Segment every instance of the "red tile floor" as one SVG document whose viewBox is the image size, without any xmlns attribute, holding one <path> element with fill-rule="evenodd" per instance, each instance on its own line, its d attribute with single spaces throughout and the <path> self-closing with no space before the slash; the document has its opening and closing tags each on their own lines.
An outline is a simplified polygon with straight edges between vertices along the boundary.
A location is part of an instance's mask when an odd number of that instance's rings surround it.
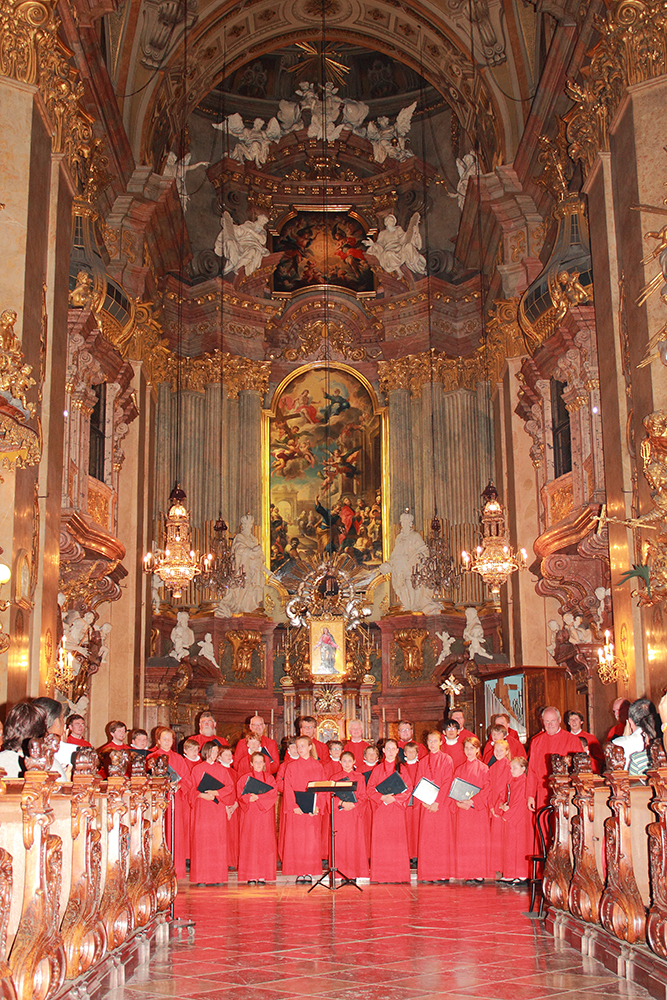
<svg viewBox="0 0 667 1000">
<path fill-rule="evenodd" d="M 461 885 L 363 885 L 363 894 L 348 885 L 333 894 L 321 887 L 308 894 L 305 887 L 288 884 L 258 888 L 229 882 L 228 887 L 193 887 L 180 882 L 175 916 L 196 920 L 195 942 L 179 942 L 158 952 L 149 966 L 140 967 L 124 987 L 111 991 L 104 1000 L 199 1000 L 305 1000 L 432 1000 L 446 996 L 450 1000 L 602 1000 L 606 997 L 649 998 L 647 991 L 617 978 L 602 966 L 552 938 L 539 923 L 522 916 L 529 903 L 525 890 L 491 884 L 480 887 Z"/>
</svg>

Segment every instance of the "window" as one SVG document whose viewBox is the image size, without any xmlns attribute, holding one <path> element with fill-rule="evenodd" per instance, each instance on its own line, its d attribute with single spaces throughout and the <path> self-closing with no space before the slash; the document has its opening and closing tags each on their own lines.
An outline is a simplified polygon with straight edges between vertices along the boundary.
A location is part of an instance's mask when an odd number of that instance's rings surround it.
<svg viewBox="0 0 667 1000">
<path fill-rule="evenodd" d="M 563 398 L 563 392 L 566 384 L 552 378 L 551 386 L 552 430 L 554 453 L 554 477 L 558 478 L 572 470 L 570 417 Z"/>
<path fill-rule="evenodd" d="M 89 466 L 89 475 L 98 480 L 104 482 L 105 464 L 105 429 L 106 407 L 106 383 L 92 387 L 97 399 L 90 417 Z"/>
</svg>

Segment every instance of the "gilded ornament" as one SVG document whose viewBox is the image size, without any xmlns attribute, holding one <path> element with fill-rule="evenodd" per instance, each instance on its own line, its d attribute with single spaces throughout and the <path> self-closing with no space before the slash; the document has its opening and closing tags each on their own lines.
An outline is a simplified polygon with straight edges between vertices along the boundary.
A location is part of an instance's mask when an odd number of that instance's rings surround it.
<svg viewBox="0 0 667 1000">
<path fill-rule="evenodd" d="M 419 677 L 423 671 L 424 664 L 423 657 L 423 649 L 425 641 L 429 636 L 428 629 L 410 628 L 398 629 L 393 633 L 393 640 L 403 653 L 404 667 L 405 671 L 413 678 Z"/>
<path fill-rule="evenodd" d="M 551 495 L 550 502 L 550 521 L 553 524 L 561 520 L 571 513 L 574 507 L 573 488 L 571 484 L 555 489 Z"/>
<path fill-rule="evenodd" d="M 233 653 L 233 661 L 232 668 L 236 679 L 241 681 L 252 669 L 252 657 L 255 651 L 261 647 L 262 635 L 259 630 L 241 629 L 227 632 L 226 637 L 232 647 Z"/>
<path fill-rule="evenodd" d="M 84 308 L 88 309 L 92 307 L 94 292 L 93 280 L 90 274 L 84 270 L 80 270 L 77 274 L 75 287 L 69 294 L 69 303 L 72 308 Z"/>
</svg>

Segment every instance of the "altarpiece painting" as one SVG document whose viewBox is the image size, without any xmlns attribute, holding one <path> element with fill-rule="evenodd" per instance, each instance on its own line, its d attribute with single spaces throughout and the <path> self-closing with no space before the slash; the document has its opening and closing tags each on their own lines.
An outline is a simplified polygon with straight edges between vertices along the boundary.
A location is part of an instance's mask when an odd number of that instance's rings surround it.
<svg viewBox="0 0 667 1000">
<path fill-rule="evenodd" d="M 273 250 L 282 254 L 273 275 L 273 291 L 278 294 L 286 294 L 314 285 L 330 284 L 340 286 L 356 293 L 368 293 L 374 291 L 374 275 L 366 258 L 363 242 L 367 234 L 360 221 L 348 212 L 310 212 L 300 211 L 287 220 L 274 240 Z"/>
</svg>

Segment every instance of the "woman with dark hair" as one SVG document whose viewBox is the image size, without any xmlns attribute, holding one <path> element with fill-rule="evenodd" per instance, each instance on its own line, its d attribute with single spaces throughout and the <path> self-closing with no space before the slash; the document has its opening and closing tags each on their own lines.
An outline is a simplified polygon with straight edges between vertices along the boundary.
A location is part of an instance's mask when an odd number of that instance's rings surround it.
<svg viewBox="0 0 667 1000">
<path fill-rule="evenodd" d="M 368 782 L 368 792 L 372 810 L 370 861 L 370 877 L 372 882 L 410 882 L 410 858 L 407 839 L 406 806 L 412 791 L 411 779 L 408 771 L 399 769 L 397 760 L 399 748 L 396 739 L 386 739 L 383 749 L 383 760 L 374 767 Z M 397 770 L 406 786 L 405 790 L 394 794 L 384 793 L 378 787 Z"/>
<path fill-rule="evenodd" d="M 661 728 L 660 720 L 654 705 L 648 698 L 641 698 L 634 701 L 628 709 L 628 717 L 623 735 L 612 740 L 613 743 L 623 747 L 626 759 L 626 767 L 630 775 L 640 775 L 645 773 L 650 765 L 648 750 L 649 743 L 653 740 L 658 739 Z"/>
<path fill-rule="evenodd" d="M 476 786 L 479 790 L 470 798 L 462 801 L 453 800 L 455 820 L 455 876 L 471 884 L 482 883 L 489 873 L 489 812 L 488 801 L 490 788 L 489 769 L 480 759 L 480 741 L 474 736 L 465 739 L 463 745 L 466 761 L 455 770 L 454 777 Z"/>
<path fill-rule="evenodd" d="M 0 766 L 9 778 L 16 778 L 20 777 L 24 752 L 27 748 L 27 743 L 30 739 L 43 737 L 47 732 L 47 718 L 43 709 L 34 703 L 22 702 L 13 707 L 9 712 L 5 721 L 3 743 L 3 749 L 0 753 Z"/>
</svg>

